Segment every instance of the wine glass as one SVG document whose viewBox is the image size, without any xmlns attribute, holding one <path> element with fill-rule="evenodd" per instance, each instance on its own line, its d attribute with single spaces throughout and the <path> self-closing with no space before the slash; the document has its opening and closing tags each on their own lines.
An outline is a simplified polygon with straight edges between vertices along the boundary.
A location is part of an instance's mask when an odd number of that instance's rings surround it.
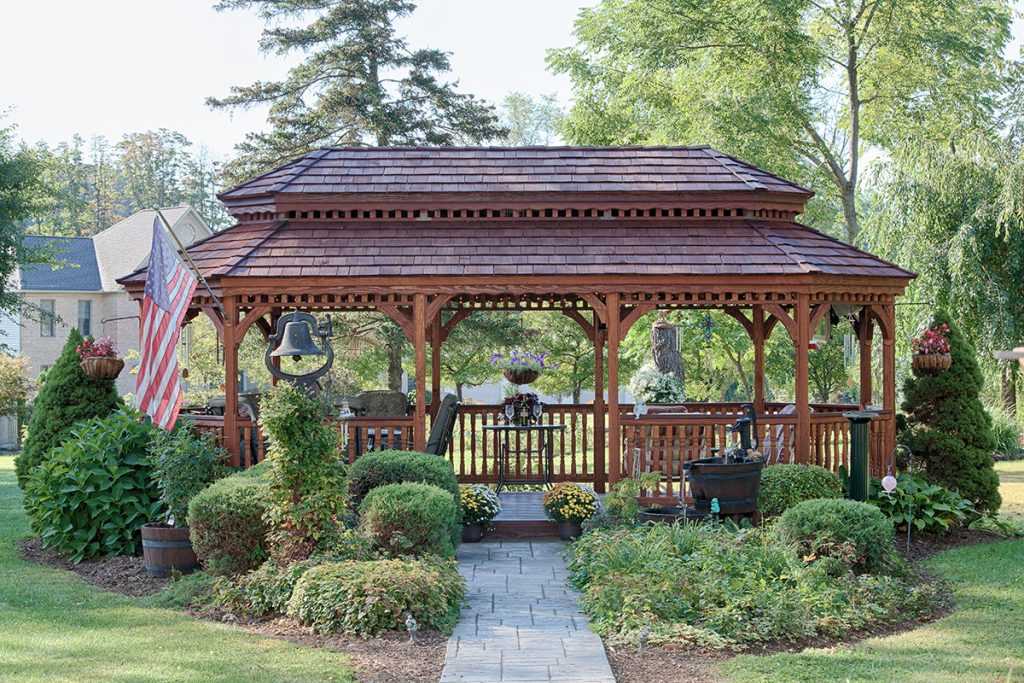
<svg viewBox="0 0 1024 683">
<path fill-rule="evenodd" d="M 515 412 L 515 406 L 511 403 L 505 403 L 504 413 L 506 418 L 507 423 L 510 424 L 512 423 Z"/>
<path fill-rule="evenodd" d="M 535 420 L 539 425 L 541 417 L 543 410 L 543 406 L 542 401 L 538 400 L 533 403 L 532 409 L 532 414 Z"/>
</svg>

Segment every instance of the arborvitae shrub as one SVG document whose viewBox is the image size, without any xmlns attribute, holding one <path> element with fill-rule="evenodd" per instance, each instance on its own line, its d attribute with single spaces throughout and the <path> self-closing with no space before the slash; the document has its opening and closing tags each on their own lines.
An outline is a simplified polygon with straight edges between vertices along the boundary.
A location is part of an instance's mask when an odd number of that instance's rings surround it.
<svg viewBox="0 0 1024 683">
<path fill-rule="evenodd" d="M 990 418 L 979 397 L 983 384 L 983 379 L 974 348 L 951 323 L 947 315 L 939 313 L 934 317 L 932 327 L 947 324 L 952 364 L 949 369 L 934 375 L 915 370 L 905 381 L 902 409 L 907 415 L 908 430 L 903 438 L 912 451 L 914 460 L 924 465 L 926 477 L 931 481 L 958 492 L 982 511 L 996 511 L 1001 503 L 998 478 L 993 468 L 993 454 L 995 445 Z"/>
<path fill-rule="evenodd" d="M 76 329 L 72 329 L 62 352 L 54 365 L 50 368 L 34 402 L 28 426 L 28 434 L 21 453 L 16 460 L 16 474 L 19 485 L 24 489 L 32 471 L 45 461 L 50 451 L 61 444 L 69 435 L 71 427 L 77 422 L 97 417 L 105 417 L 122 405 L 113 380 L 91 379 L 81 368 L 76 348 L 84 339 Z"/>
</svg>

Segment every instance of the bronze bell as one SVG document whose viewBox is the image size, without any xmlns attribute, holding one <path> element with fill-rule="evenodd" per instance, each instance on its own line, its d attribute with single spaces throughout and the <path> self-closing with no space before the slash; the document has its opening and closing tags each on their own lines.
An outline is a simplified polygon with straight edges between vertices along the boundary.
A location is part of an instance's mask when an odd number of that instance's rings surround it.
<svg viewBox="0 0 1024 683">
<path fill-rule="evenodd" d="M 325 353 L 312 341 L 309 325 L 305 322 L 295 321 L 286 323 L 280 345 L 270 355 L 274 357 L 290 356 L 297 361 L 303 356 L 321 355 Z"/>
</svg>

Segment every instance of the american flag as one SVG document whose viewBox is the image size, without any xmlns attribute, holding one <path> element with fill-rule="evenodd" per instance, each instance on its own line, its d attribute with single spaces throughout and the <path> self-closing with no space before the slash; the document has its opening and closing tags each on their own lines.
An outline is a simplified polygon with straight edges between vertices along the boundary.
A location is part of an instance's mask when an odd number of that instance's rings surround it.
<svg viewBox="0 0 1024 683">
<path fill-rule="evenodd" d="M 139 409 L 150 416 L 157 426 L 170 430 L 175 423 L 183 399 L 176 351 L 182 322 L 197 285 L 197 279 L 184 264 L 162 228 L 161 220 L 159 216 L 154 219 L 152 245 L 142 306 L 140 351 L 141 357 L 136 380 L 136 402 Z"/>
</svg>

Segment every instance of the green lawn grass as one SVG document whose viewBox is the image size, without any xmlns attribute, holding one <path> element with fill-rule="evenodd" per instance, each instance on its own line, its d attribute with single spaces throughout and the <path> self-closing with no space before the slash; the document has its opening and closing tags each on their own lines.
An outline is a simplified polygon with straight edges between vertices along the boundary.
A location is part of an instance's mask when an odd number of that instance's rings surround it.
<svg viewBox="0 0 1024 683">
<path fill-rule="evenodd" d="M 928 569 L 950 581 L 956 593 L 957 609 L 950 616 L 908 632 L 888 637 L 873 638 L 852 646 L 810 650 L 766 656 L 740 656 L 722 664 L 721 673 L 731 681 L 916 681 L 931 683 L 959 681 L 1024 681 L 1024 541 L 1018 539 L 955 549 L 938 555 L 927 562 Z M 1001 478 L 1004 512 L 1024 520 L 1024 462 L 1009 462 L 996 465 Z"/>
<path fill-rule="evenodd" d="M 200 621 L 174 611 L 141 606 L 143 602 L 98 590 L 66 571 L 41 566 L 21 560 L 15 542 L 30 533 L 13 472 L 13 457 L 0 457 L 0 680 L 6 683 L 115 681 L 122 682 L 158 682 L 265 681 L 269 682 L 352 681 L 351 669 L 345 655 L 320 649 L 303 648 L 277 640 L 261 638 L 227 626 Z"/>
</svg>

